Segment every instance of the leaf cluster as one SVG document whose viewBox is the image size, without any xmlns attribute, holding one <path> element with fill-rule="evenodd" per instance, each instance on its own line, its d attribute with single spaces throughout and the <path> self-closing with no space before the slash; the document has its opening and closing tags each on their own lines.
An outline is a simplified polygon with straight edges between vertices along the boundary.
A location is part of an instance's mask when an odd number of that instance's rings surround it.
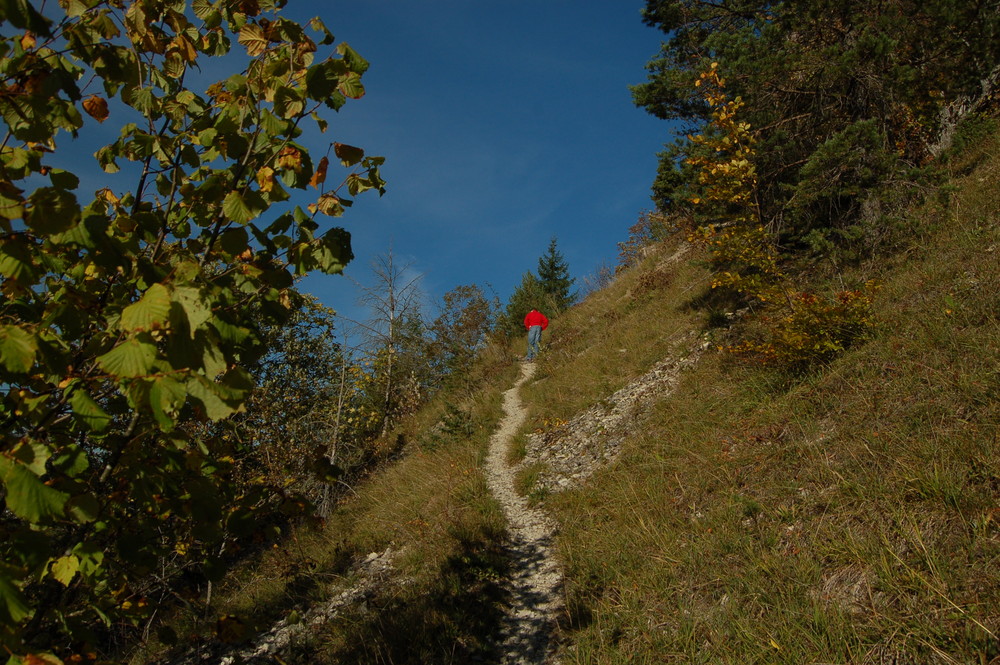
<svg viewBox="0 0 1000 665">
<path fill-rule="evenodd" d="M 691 144 L 699 148 L 687 160 L 698 172 L 695 193 L 690 200 L 693 211 L 687 222 L 688 240 L 707 247 L 713 272 L 711 287 L 727 289 L 755 304 L 767 313 L 762 322 L 764 342 L 745 340 L 731 350 L 744 355 L 751 355 L 787 369 L 800 370 L 814 363 L 825 362 L 868 335 L 875 326 L 871 313 L 870 283 L 866 291 L 843 291 L 830 298 L 803 291 L 792 295 L 799 280 L 782 267 L 776 232 L 770 231 L 760 222 L 757 201 L 757 178 L 753 163 L 756 152 L 749 124 L 741 120 L 742 100 L 728 98 L 716 62 L 697 81 L 710 111 L 710 120 L 702 134 L 690 137 Z M 836 162 L 843 170 L 844 159 Z"/>
<path fill-rule="evenodd" d="M 181 571 L 203 580 L 215 578 L 238 541 L 265 535 L 253 526 L 273 511 L 296 511 L 297 501 L 265 482 L 233 482 L 239 456 L 263 452 L 211 424 L 243 411 L 268 344 L 267 326 L 280 326 L 300 307 L 293 276 L 313 270 L 338 273 L 352 257 L 349 233 L 322 220 L 339 216 L 355 194 L 385 188 L 378 171 L 383 159 L 335 142 L 331 150 L 348 172 L 340 186 L 326 187 L 328 157 L 314 162 L 301 138 L 306 120 L 325 132 L 329 123 L 320 115 L 362 96 L 367 62 L 316 19 L 306 28 L 280 16 L 281 0 L 66 0 L 41 7 L 14 0 L 0 2 L 0 115 L 5 133 L 0 152 L 0 473 L 6 510 L 1 521 L 0 644 L 17 658 L 71 658 L 101 648 L 115 631 L 149 622 L 155 605 L 176 593 Z M 94 176 L 65 155 L 79 131 L 110 120 L 121 123 L 119 136 L 94 155 L 108 186 L 86 195 L 80 185 Z M 242 63 L 243 70 L 196 89 L 213 58 Z M 291 206 L 292 191 L 317 191 L 314 204 Z"/>
</svg>

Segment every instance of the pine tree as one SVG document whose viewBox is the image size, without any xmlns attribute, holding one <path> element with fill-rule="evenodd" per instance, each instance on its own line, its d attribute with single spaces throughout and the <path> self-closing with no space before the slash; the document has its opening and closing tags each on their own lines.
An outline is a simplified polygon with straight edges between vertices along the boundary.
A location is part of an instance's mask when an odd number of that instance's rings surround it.
<svg viewBox="0 0 1000 665">
<path fill-rule="evenodd" d="M 529 271 L 524 274 L 521 282 L 511 295 L 503 313 L 498 319 L 496 327 L 498 331 L 511 335 L 524 334 L 523 319 L 532 308 L 543 309 L 548 309 L 549 296 L 544 291 L 539 281 L 533 273 Z"/>
<path fill-rule="evenodd" d="M 538 261 L 538 281 L 555 313 L 565 310 L 577 300 L 577 292 L 569 292 L 575 279 L 569 277 L 569 268 L 563 256 L 557 249 L 557 239 L 553 236 L 546 252 Z"/>
</svg>

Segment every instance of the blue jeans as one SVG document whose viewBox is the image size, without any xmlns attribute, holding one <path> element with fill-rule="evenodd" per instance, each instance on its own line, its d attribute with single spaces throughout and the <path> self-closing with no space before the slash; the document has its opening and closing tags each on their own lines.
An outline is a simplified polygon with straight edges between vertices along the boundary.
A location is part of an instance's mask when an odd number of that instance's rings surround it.
<svg viewBox="0 0 1000 665">
<path fill-rule="evenodd" d="M 533 360 L 539 351 L 539 345 L 541 337 L 542 329 L 540 325 L 530 326 L 528 333 L 528 339 L 527 360 Z"/>
</svg>

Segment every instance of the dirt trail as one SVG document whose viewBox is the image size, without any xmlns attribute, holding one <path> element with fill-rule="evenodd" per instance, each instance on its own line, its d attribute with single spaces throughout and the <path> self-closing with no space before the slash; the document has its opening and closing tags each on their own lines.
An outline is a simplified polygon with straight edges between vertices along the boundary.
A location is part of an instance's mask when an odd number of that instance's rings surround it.
<svg viewBox="0 0 1000 665">
<path fill-rule="evenodd" d="M 497 639 L 498 665 L 556 665 L 554 636 L 557 614 L 561 611 L 563 574 L 553 548 L 558 525 L 540 509 L 532 507 L 514 488 L 518 466 L 506 463 L 511 442 L 527 418 L 518 391 L 534 374 L 536 365 L 524 363 L 518 382 L 503 394 L 504 416 L 490 440 L 485 470 L 488 487 L 502 507 L 509 526 L 508 554 L 512 565 L 507 585 L 510 599 Z M 680 373 L 698 360 L 708 343 L 694 332 L 678 335 L 673 352 L 643 375 L 552 432 L 528 435 L 525 463 L 540 463 L 545 466 L 537 484 L 544 490 L 556 492 L 582 484 L 596 470 L 616 460 L 626 435 L 640 425 L 647 405 L 673 391 Z M 174 665 L 257 663 L 270 663 L 292 643 L 312 629 L 330 621 L 348 605 L 362 603 L 379 589 L 404 582 L 392 565 L 396 552 L 390 549 L 380 553 L 373 553 L 353 567 L 354 584 L 325 602 L 303 610 L 299 621 L 281 620 L 249 644 L 227 648 L 220 644 L 192 646 L 181 658 L 168 661 Z"/>
<path fill-rule="evenodd" d="M 556 531 L 556 524 L 540 510 L 531 508 L 515 488 L 515 468 L 507 463 L 508 450 L 512 439 L 524 422 L 526 415 L 518 394 L 519 388 L 534 374 L 535 365 L 524 363 L 519 381 L 505 393 L 503 405 L 505 416 L 490 441 L 486 465 L 487 482 L 493 494 L 501 505 L 509 524 L 510 541 L 508 545 L 512 567 L 509 587 L 511 602 L 503 622 L 499 643 L 500 665 L 539 665 L 552 662 L 554 648 L 552 637 L 556 614 L 561 609 L 562 599 L 560 591 L 562 572 L 553 552 L 553 541 Z"/>
</svg>

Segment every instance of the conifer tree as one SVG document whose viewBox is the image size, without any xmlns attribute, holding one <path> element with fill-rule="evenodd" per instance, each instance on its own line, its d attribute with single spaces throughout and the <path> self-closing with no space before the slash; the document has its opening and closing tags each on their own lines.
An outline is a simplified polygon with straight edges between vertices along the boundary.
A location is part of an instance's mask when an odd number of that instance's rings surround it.
<svg viewBox="0 0 1000 665">
<path fill-rule="evenodd" d="M 576 279 L 569 277 L 569 268 L 563 256 L 557 249 L 557 238 L 553 237 L 544 255 L 539 258 L 538 265 L 538 282 L 543 292 L 548 296 L 547 300 L 555 313 L 566 309 L 576 301 L 577 293 L 569 291 Z"/>
<path fill-rule="evenodd" d="M 538 279 L 532 272 L 528 271 L 522 276 L 522 280 L 511 295 L 503 313 L 498 319 L 496 327 L 498 331 L 511 335 L 516 335 L 524 332 L 523 319 L 532 308 L 548 309 L 549 298 Z"/>
</svg>

